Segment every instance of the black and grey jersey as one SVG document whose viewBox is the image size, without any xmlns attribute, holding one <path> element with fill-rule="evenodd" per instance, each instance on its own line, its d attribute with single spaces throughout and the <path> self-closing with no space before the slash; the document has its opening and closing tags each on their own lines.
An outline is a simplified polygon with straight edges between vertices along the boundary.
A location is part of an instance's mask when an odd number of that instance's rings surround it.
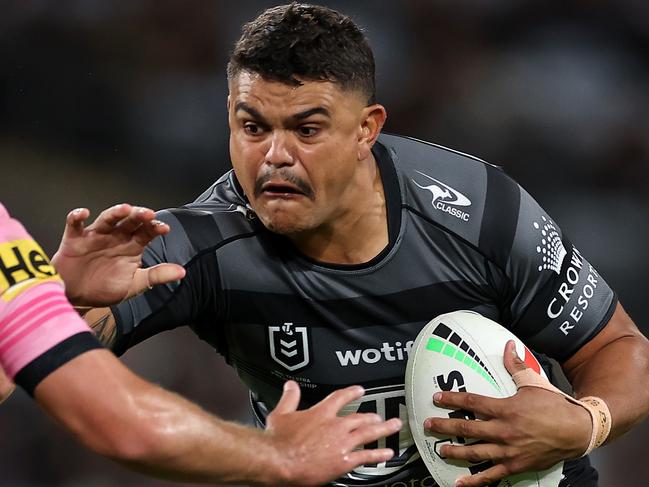
<svg viewBox="0 0 649 487">
<path fill-rule="evenodd" d="M 390 244 L 371 261 L 358 265 L 334 265 L 315 261 L 301 254 L 288 239 L 266 230 L 250 208 L 233 172 L 228 172 L 193 203 L 158 213 L 160 219 L 170 224 L 172 232 L 150 244 L 144 257 L 144 266 L 173 261 L 184 265 L 188 273 L 181 282 L 159 287 L 113 308 L 118 323 L 117 353 L 157 333 L 186 324 L 224 356 L 252 392 L 254 409 L 261 423 L 279 398 L 284 380 L 293 379 L 302 385 L 304 407 L 318 402 L 334 389 L 361 383 L 368 393 L 347 411 L 377 412 L 385 417 L 405 416 L 404 375 L 409 350 L 420 328 L 439 314 L 461 309 L 474 310 L 508 328 L 534 350 L 561 361 L 569 357 L 608 323 L 618 301 L 608 285 L 531 196 L 497 167 L 473 157 L 429 143 L 398 136 L 382 135 L 374 149 L 385 191 Z M 339 481 L 338 485 L 434 485 L 419 459 L 407 429 L 372 446 L 388 446 L 398 452 L 396 458 L 384 464 L 363 466 Z M 595 480 L 581 481 L 578 476 L 597 478 L 583 463 L 565 471 L 571 485 L 595 485 Z"/>
</svg>

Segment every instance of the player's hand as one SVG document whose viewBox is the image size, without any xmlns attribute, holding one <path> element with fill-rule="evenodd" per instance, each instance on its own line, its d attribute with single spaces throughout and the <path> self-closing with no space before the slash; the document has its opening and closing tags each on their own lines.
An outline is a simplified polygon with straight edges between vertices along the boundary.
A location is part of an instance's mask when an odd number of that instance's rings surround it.
<svg viewBox="0 0 649 487">
<path fill-rule="evenodd" d="M 297 410 L 300 398 L 300 389 L 296 382 L 290 381 L 285 383 L 283 395 L 272 413 L 268 415 L 266 430 L 278 453 L 278 458 L 284 463 L 281 478 L 277 485 L 288 486 L 317 486 L 325 484 L 345 474 L 363 464 L 373 464 L 387 461 L 395 455 L 391 449 L 357 449 L 368 443 L 395 433 L 401 429 L 402 423 L 397 417 L 384 422 L 377 414 L 367 413 L 355 413 L 345 416 L 338 416 L 339 411 L 347 404 L 363 396 L 364 390 L 358 385 L 335 391 L 319 403 L 306 410 Z"/>
<path fill-rule="evenodd" d="M 544 470 L 563 460 L 580 456 L 587 448 L 592 428 L 590 416 L 585 409 L 570 402 L 558 394 L 535 387 L 521 387 L 514 396 L 502 400 L 469 393 L 445 392 L 435 394 L 434 402 L 439 406 L 470 411 L 481 420 L 430 418 L 425 420 L 424 427 L 427 431 L 466 438 L 484 440 L 480 443 L 466 446 L 443 446 L 440 453 L 446 458 L 464 460 L 474 463 L 491 461 L 494 465 L 476 474 L 459 479 L 456 485 L 463 487 L 483 486 L 517 473 Z M 514 342 L 510 341 L 505 348 L 504 363 L 509 373 L 513 374 L 528 367 L 516 354 Z"/>
<path fill-rule="evenodd" d="M 85 223 L 89 216 L 89 210 L 82 208 L 71 211 L 67 217 L 65 230 L 58 250 L 52 259 L 52 263 L 65 282 L 67 296 L 74 305 L 83 306 L 105 306 L 113 304 L 145 291 L 153 286 L 181 279 L 185 274 L 183 267 L 175 264 L 161 264 L 145 269 L 140 269 L 143 250 L 153 239 L 170 231 L 169 226 L 155 219 L 155 214 L 151 209 L 122 204 L 104 210 L 92 224 L 86 227 Z"/>
</svg>

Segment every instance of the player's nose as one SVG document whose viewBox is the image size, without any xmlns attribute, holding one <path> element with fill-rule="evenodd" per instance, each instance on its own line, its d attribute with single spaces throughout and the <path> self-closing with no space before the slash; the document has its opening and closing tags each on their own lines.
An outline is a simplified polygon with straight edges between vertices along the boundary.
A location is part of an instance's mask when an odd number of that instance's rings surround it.
<svg viewBox="0 0 649 487">
<path fill-rule="evenodd" d="M 279 167 L 292 165 L 295 159 L 293 155 L 294 145 L 292 144 L 290 134 L 288 134 L 283 130 L 274 130 L 269 140 L 269 144 L 265 156 L 265 163 Z"/>
</svg>

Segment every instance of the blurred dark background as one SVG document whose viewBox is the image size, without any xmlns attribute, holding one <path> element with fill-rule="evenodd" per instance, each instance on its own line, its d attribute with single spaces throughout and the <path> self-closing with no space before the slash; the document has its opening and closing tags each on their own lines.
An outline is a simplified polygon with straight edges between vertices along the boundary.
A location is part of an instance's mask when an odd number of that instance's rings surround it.
<svg viewBox="0 0 649 487">
<path fill-rule="evenodd" d="M 621 300 L 646 334 L 649 328 L 646 300 L 649 187 L 649 3 L 641 0 L 547 2 L 538 0 L 373 1 L 323 2 L 350 15 L 366 29 L 377 58 L 379 99 L 389 110 L 387 130 L 437 142 L 501 165 L 534 195 L 619 294 Z M 161 208 L 189 202 L 228 168 L 225 66 L 231 44 L 238 37 L 241 24 L 274 3 L 266 1 L 146 0 L 7 0 L 0 7 L 0 201 L 25 224 L 50 254 L 56 249 L 67 210 L 84 205 L 97 214 L 102 208 L 124 201 Z M 59 485 L 63 486 L 170 485 L 130 473 L 80 448 L 19 390 L 0 410 L 0 485 Z M 196 401 L 214 413 L 247 422 L 246 393 L 217 354 L 183 329 L 157 336 L 126 354 L 125 361 L 141 374 Z M 603 486 L 646 485 L 649 471 L 645 447 L 649 426 L 643 425 L 619 441 L 596 452 L 594 458 L 601 470 Z"/>
</svg>

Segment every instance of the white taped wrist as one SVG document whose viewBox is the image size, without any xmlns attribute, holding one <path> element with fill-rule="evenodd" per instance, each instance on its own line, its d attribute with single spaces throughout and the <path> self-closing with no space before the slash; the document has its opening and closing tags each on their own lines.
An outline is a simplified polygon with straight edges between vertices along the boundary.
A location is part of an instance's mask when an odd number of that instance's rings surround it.
<svg viewBox="0 0 649 487">
<path fill-rule="evenodd" d="M 588 396 L 580 399 L 580 404 L 587 409 L 591 416 L 593 428 L 590 441 L 587 449 L 583 456 L 587 455 L 593 450 L 603 444 L 609 436 L 612 424 L 612 418 L 608 407 L 603 399 L 593 396 Z"/>
</svg>

